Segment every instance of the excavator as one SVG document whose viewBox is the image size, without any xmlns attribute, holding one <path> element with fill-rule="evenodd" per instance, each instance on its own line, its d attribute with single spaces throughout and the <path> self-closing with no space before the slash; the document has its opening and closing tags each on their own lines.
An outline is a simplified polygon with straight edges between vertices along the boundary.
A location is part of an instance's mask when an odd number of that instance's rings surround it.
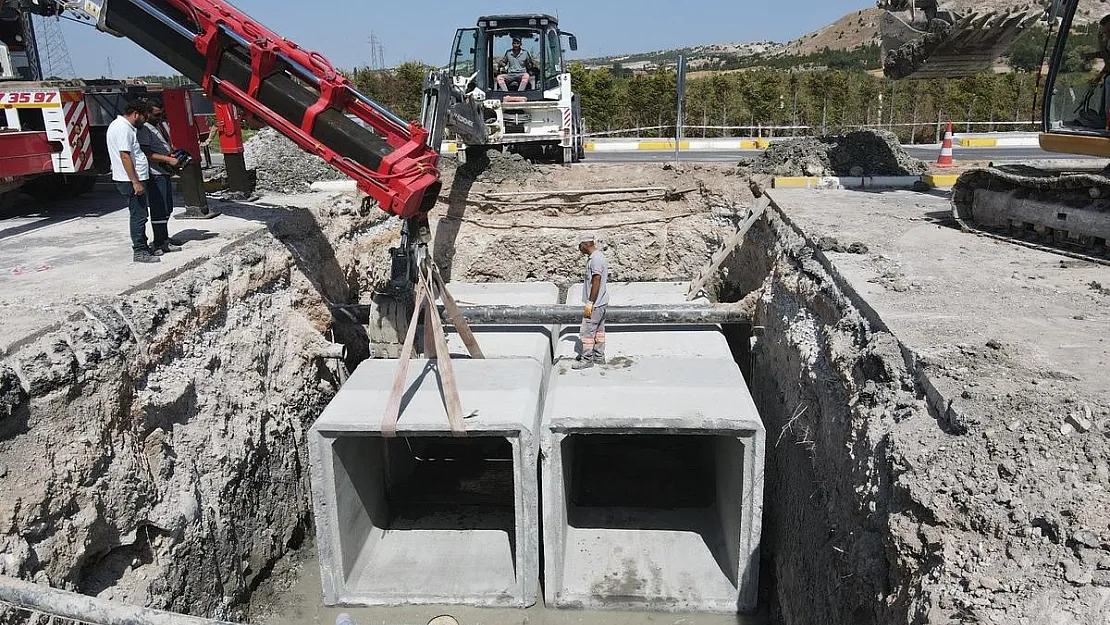
<svg viewBox="0 0 1110 625">
<path fill-rule="evenodd" d="M 1088 32 L 1089 25 L 1078 20 L 1081 0 L 1053 0 L 1035 8 L 1030 5 L 1001 10 L 977 9 L 964 14 L 946 10 L 934 0 L 879 0 L 878 7 L 887 10 L 883 25 L 884 72 L 892 79 L 909 79 L 970 76 L 990 69 L 1028 26 L 1039 20 L 1046 20 L 1053 45 L 1045 44 L 1049 67 L 1043 88 L 1040 148 L 1053 153 L 1110 158 L 1110 97 L 1104 85 L 1088 85 L 1087 76 L 1065 72 L 1070 40 Z M 1104 168 L 1105 161 L 1079 159 L 1003 164 L 964 171 L 953 188 L 953 216 L 965 226 L 1037 247 L 1044 246 L 1102 263 L 1110 253 L 1110 168 Z"/>
<path fill-rule="evenodd" d="M 0 7 L 28 16 L 61 17 L 94 23 L 100 31 L 130 40 L 196 83 L 217 103 L 237 107 L 253 120 L 274 128 L 302 149 L 317 156 L 356 181 L 358 188 L 378 203 L 383 210 L 403 219 L 400 246 L 394 249 L 392 289 L 399 291 L 411 286 L 420 256 L 426 252 L 428 213 L 436 203 L 442 183 L 437 166 L 442 137 L 447 128 L 472 143 L 485 143 L 485 126 L 480 106 L 455 87 L 441 83 L 425 90 L 424 101 L 426 127 L 406 120 L 358 91 L 326 58 L 279 35 L 225 1 L 213 0 L 0 0 Z"/>
</svg>

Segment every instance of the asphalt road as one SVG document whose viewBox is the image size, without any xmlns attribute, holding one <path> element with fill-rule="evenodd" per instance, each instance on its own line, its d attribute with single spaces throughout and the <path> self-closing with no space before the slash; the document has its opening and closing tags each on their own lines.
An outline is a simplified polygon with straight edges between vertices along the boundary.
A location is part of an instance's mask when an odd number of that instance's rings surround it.
<svg viewBox="0 0 1110 625">
<path fill-rule="evenodd" d="M 1065 159 L 1086 158 L 1069 155 L 1049 153 L 1035 147 L 1025 148 L 970 148 L 962 149 L 958 147 L 954 150 L 955 159 L 960 160 L 989 161 L 1019 161 L 1049 159 Z M 669 162 L 674 160 L 674 153 L 663 151 L 631 151 L 627 152 L 587 152 L 585 163 L 608 163 Z M 688 162 L 736 162 L 743 158 L 750 158 L 758 154 L 758 150 L 715 150 L 711 151 L 683 151 L 680 156 L 681 160 Z M 906 148 L 910 154 L 928 162 L 935 161 L 939 154 L 939 149 L 934 146 L 911 146 Z"/>
</svg>

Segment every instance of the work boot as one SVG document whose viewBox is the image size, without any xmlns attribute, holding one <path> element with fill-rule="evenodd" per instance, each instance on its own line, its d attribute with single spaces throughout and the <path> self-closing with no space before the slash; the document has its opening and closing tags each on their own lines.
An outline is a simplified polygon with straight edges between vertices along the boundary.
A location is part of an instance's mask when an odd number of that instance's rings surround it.
<svg viewBox="0 0 1110 625">
<path fill-rule="evenodd" d="M 169 237 L 166 241 L 172 245 L 182 247 L 186 244 L 184 241 L 177 239 L 173 237 Z"/>
<path fill-rule="evenodd" d="M 158 245 L 157 249 L 164 253 L 179 252 L 183 249 L 179 245 L 173 244 L 168 240 Z"/>
<path fill-rule="evenodd" d="M 162 260 L 147 250 L 141 250 L 139 251 L 135 251 L 133 257 L 133 262 L 138 263 L 157 263 Z"/>
<path fill-rule="evenodd" d="M 590 357 L 582 357 L 581 359 L 575 362 L 572 366 L 572 370 L 582 370 L 586 369 L 591 368 L 595 365 L 595 361 Z"/>
</svg>

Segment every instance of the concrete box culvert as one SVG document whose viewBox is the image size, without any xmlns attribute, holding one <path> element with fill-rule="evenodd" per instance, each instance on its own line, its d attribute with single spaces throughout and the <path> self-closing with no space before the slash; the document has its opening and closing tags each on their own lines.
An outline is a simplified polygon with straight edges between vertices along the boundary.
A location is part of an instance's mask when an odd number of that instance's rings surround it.
<svg viewBox="0 0 1110 625">
<path fill-rule="evenodd" d="M 763 497 L 764 427 L 746 384 L 719 327 L 612 326 L 607 329 L 609 365 L 577 372 L 570 368 L 580 344 L 575 328 L 561 330 L 540 429 L 545 599 L 550 606 L 604 609 L 637 609 L 733 613 L 755 611 L 757 604 L 759 551 Z M 671 302 L 684 300 L 686 285 L 671 283 L 611 284 L 611 303 Z M 581 299 L 573 289 L 568 300 Z"/>
<path fill-rule="evenodd" d="M 533 359 L 456 360 L 453 362 L 466 418 L 467 437 L 451 436 L 434 361 L 417 361 L 410 372 L 396 438 L 381 437 L 381 421 L 397 367 L 396 361 L 366 361 L 356 370 L 311 429 L 309 445 L 314 508 L 325 605 L 359 605 L 454 604 L 496 607 L 526 607 L 536 602 L 539 575 L 538 502 L 534 425 L 541 406 L 540 392 L 544 376 L 544 367 Z"/>
<path fill-rule="evenodd" d="M 448 340 L 466 417 L 467 437 L 457 438 L 450 433 L 435 361 L 417 360 L 411 366 L 395 439 L 381 437 L 381 421 L 399 362 L 395 360 L 367 360 L 356 370 L 312 428 L 310 442 L 313 493 L 325 603 L 331 605 L 461 604 L 489 607 L 525 607 L 535 603 L 538 595 L 539 551 L 537 461 L 538 445 L 534 437 L 552 358 L 552 327 L 473 327 L 486 360 L 470 360 L 459 336 L 450 330 Z M 448 288 L 460 304 L 557 303 L 559 289 L 553 284 L 457 284 Z"/>
</svg>

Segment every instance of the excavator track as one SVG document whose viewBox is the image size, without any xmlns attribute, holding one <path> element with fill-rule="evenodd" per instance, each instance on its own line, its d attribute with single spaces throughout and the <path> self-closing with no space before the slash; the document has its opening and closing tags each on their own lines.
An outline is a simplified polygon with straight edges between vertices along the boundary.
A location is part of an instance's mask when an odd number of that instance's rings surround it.
<svg viewBox="0 0 1110 625">
<path fill-rule="evenodd" d="M 962 225 L 996 238 L 1110 266 L 1110 172 L 1049 172 L 1026 166 L 1001 166 L 970 170 L 961 175 L 953 189 L 953 215 Z"/>
</svg>

